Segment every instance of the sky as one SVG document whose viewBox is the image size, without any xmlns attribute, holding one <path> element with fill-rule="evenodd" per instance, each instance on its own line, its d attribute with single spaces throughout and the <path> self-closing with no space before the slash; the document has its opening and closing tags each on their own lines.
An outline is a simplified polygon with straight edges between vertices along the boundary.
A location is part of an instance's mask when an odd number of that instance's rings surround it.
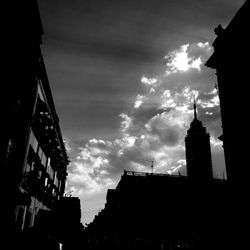
<svg viewBox="0 0 250 250">
<path fill-rule="evenodd" d="M 104 207 L 107 189 L 115 188 L 124 170 L 143 171 L 151 171 L 151 164 L 154 160 L 154 171 L 158 173 L 181 174 L 186 175 L 184 138 L 193 118 L 193 99 L 197 104 L 198 117 L 203 123 L 210 135 L 214 176 L 218 178 L 226 177 L 222 143 L 217 139 L 222 133 L 215 72 L 203 65 L 213 52 L 212 44 L 215 38 L 214 29 L 220 24 L 225 27 L 243 4 L 244 0 L 88 0 L 38 0 L 39 7 L 44 31 L 42 49 L 45 64 L 64 140 L 71 163 L 68 167 L 66 190 L 81 199 L 82 223 L 90 223 L 98 212 Z"/>
</svg>

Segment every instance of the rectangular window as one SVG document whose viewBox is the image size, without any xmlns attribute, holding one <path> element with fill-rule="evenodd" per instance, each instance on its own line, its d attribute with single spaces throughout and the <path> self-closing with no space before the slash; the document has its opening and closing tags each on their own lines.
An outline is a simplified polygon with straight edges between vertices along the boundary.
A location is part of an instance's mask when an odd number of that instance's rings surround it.
<svg viewBox="0 0 250 250">
<path fill-rule="evenodd" d="M 32 215 L 30 211 L 29 210 L 28 208 L 26 211 L 24 225 L 24 229 L 26 229 L 30 227 L 31 219 L 31 215 Z"/>
<path fill-rule="evenodd" d="M 42 164 L 45 168 L 46 170 L 47 155 L 46 157 L 45 153 L 42 154 L 41 162 Z"/>
<path fill-rule="evenodd" d="M 52 179 L 54 184 L 54 181 L 56 177 L 56 171 L 53 170 L 53 178 Z"/>
<path fill-rule="evenodd" d="M 44 183 L 46 187 L 48 184 L 48 178 L 45 178 L 45 183 Z"/>
<path fill-rule="evenodd" d="M 29 148 L 27 162 L 26 166 L 25 171 L 26 172 L 32 171 L 34 167 L 34 163 L 36 160 L 36 153 L 35 153 L 33 148 L 30 144 Z"/>
<path fill-rule="evenodd" d="M 8 159 L 8 155 L 12 152 L 11 151 L 13 145 L 13 141 L 11 137 L 8 142 L 7 151 L 7 157 Z"/>
<path fill-rule="evenodd" d="M 40 145 L 39 144 L 38 152 L 39 158 L 42 159 L 43 151 Z"/>
<path fill-rule="evenodd" d="M 46 101 L 45 100 L 43 96 L 42 90 L 40 84 L 41 84 L 39 79 L 38 91 L 38 95 L 42 101 Z"/>
<path fill-rule="evenodd" d="M 58 185 L 58 180 L 56 175 L 55 175 L 54 179 L 54 183 L 57 187 Z"/>
<path fill-rule="evenodd" d="M 60 193 L 61 180 L 59 180 L 58 183 L 58 190 Z"/>
<path fill-rule="evenodd" d="M 34 150 L 34 152 L 37 152 L 38 144 L 38 142 L 32 130 L 31 129 L 30 140 L 30 144 Z"/>
<path fill-rule="evenodd" d="M 25 172 L 29 172 L 33 169 L 31 169 L 32 167 L 33 166 L 29 164 L 29 163 L 27 163 Z"/>
<path fill-rule="evenodd" d="M 47 158 L 46 171 L 48 168 L 49 165 L 50 167 L 51 161 L 50 157 Z"/>
<path fill-rule="evenodd" d="M 16 223 L 18 229 L 22 229 L 23 222 L 24 216 L 24 208 L 22 207 L 17 207 L 17 210 Z"/>
<path fill-rule="evenodd" d="M 51 165 L 48 165 L 47 170 L 48 175 L 49 174 L 51 179 L 53 180 L 54 174 L 54 172 L 52 168 L 51 169 Z"/>
</svg>

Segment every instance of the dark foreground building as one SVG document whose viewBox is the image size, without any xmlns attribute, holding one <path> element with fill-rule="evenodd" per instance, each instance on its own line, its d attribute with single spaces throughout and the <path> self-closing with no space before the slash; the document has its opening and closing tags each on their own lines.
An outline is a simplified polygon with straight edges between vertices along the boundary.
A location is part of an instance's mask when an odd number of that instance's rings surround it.
<svg viewBox="0 0 250 250">
<path fill-rule="evenodd" d="M 53 222 L 53 227 L 54 235 L 58 241 L 62 244 L 62 249 L 64 250 L 81 249 L 81 245 L 83 232 L 83 227 L 81 223 L 81 210 L 80 199 L 77 197 L 63 197 L 55 205 L 52 218 Z"/>
<path fill-rule="evenodd" d="M 247 117 L 249 113 L 249 93 L 248 89 L 249 81 L 249 49 L 248 47 L 250 43 L 249 28 L 250 18 L 250 1 L 247 0 L 233 18 L 226 28 L 224 28 L 220 25 L 214 30 L 217 36 L 214 42 L 213 41 L 214 52 L 206 63 L 207 66 L 216 70 L 221 112 L 223 135 L 220 137 L 223 141 L 227 174 L 228 180 L 233 183 L 235 187 L 245 185 L 248 183 L 249 174 L 248 149 L 247 145 L 250 139 L 248 131 L 248 122 Z"/>
<path fill-rule="evenodd" d="M 11 22 L 6 22 L 8 30 L 4 39 L 6 43 L 5 49 L 8 53 L 5 62 L 6 71 L 4 71 L 5 81 L 1 86 L 1 94 L 2 122 L 0 153 L 1 167 L 5 192 L 3 196 L 4 207 L 2 231 L 8 240 L 7 246 L 11 249 L 11 243 L 21 247 L 21 242 L 32 242 L 31 248 L 36 249 L 46 241 L 51 226 L 47 224 L 43 232 L 39 232 L 41 241 L 35 241 L 35 231 L 44 227 L 44 221 L 49 222 L 48 218 L 51 214 L 54 204 L 63 196 L 67 172 L 68 160 L 50 87 L 40 47 L 43 31 L 38 6 L 35 0 L 26 1 L 12 1 L 6 10 L 10 16 Z"/>
<path fill-rule="evenodd" d="M 207 66 L 216 70 L 217 81 L 220 103 L 223 134 L 220 138 L 223 142 L 227 176 L 230 187 L 230 195 L 231 205 L 226 208 L 228 215 L 229 224 L 227 230 L 227 239 L 231 244 L 231 248 L 242 249 L 247 248 L 249 244 L 247 228 L 249 224 L 249 176 L 248 143 L 250 139 L 248 129 L 248 123 L 247 116 L 249 112 L 249 94 L 248 90 L 249 80 L 249 57 L 250 55 L 248 47 L 250 42 L 249 30 L 250 8 L 250 1 L 246 0 L 245 2 L 225 29 L 220 25 L 214 30 L 217 36 L 213 44 L 214 52 L 206 63 Z"/>
<path fill-rule="evenodd" d="M 125 171 L 115 190 L 108 190 L 107 195 L 107 201 L 105 207 L 96 217 L 93 222 L 87 229 L 88 233 L 93 236 L 90 240 L 90 247 L 98 249 L 208 249 L 217 249 L 214 243 L 224 245 L 225 234 L 225 230 L 227 223 L 226 209 L 229 204 L 227 193 L 227 182 L 222 180 L 214 179 L 208 182 L 201 180 L 195 180 L 186 176 L 173 176 L 165 174 L 157 174 Z"/>
</svg>

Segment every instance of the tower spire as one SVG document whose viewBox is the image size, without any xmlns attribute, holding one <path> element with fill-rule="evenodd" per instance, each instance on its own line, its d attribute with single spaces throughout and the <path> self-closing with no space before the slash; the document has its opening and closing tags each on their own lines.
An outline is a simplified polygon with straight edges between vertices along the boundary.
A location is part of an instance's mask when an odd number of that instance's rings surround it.
<svg viewBox="0 0 250 250">
<path fill-rule="evenodd" d="M 197 119 L 197 111 L 196 102 L 194 98 L 194 105 L 193 103 L 194 113 L 194 119 Z"/>
<path fill-rule="evenodd" d="M 194 114 L 194 118 L 190 124 L 190 128 L 188 129 L 186 138 L 185 139 L 187 169 L 187 173 L 188 177 L 199 179 L 213 179 L 212 159 L 211 154 L 210 139 L 210 135 L 206 132 L 206 128 L 204 127 L 202 123 L 197 117 L 197 112 L 196 101 L 194 97 L 193 104 Z"/>
</svg>

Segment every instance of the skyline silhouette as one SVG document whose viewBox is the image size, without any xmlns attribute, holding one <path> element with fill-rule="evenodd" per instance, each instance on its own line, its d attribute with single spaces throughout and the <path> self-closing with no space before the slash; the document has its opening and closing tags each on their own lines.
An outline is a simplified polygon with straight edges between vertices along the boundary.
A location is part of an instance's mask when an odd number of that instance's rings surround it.
<svg viewBox="0 0 250 250">
<path fill-rule="evenodd" d="M 40 1 L 39 4 L 44 30 L 42 49 L 63 133 L 71 163 L 68 169 L 67 191 L 73 191 L 74 196 L 80 196 L 85 212 L 82 217 L 82 221 L 88 223 L 99 210 L 103 208 L 107 189 L 116 185 L 124 169 L 129 170 L 148 171 L 154 158 L 154 172 L 185 172 L 184 136 L 192 118 L 192 102 L 193 94 L 198 95 L 197 100 L 198 115 L 211 136 L 211 146 L 214 175 L 220 178 L 226 178 L 226 174 L 222 144 L 217 138 L 222 134 L 218 95 L 214 87 L 217 80 L 213 70 L 207 68 L 203 65 L 213 52 L 212 43 L 216 36 L 213 30 L 220 23 L 224 28 L 245 1 L 202 1 L 185 1 L 181 3 L 170 1 L 108 1 L 90 1 L 69 3 L 65 1 L 60 2 Z"/>
<path fill-rule="evenodd" d="M 13 34 L 8 37 L 10 52 L 5 64 L 19 76 L 19 81 L 13 81 L 13 77 L 9 77 L 5 92 L 8 99 L 4 101 L 4 132 L 1 144 L 1 163 L 5 176 L 9 176 L 6 204 L 6 228 L 4 224 L 6 239 L 13 238 L 9 243 L 10 248 L 19 245 L 31 250 L 42 235 L 43 239 L 37 249 L 65 250 L 74 248 L 99 249 L 207 249 L 244 245 L 246 238 L 242 225 L 247 217 L 247 174 L 242 175 L 241 171 L 247 171 L 246 147 L 241 147 L 248 136 L 246 132 L 241 136 L 237 133 L 244 128 L 243 119 L 237 119 L 232 113 L 236 103 L 241 103 L 236 117 L 243 118 L 248 111 L 247 92 L 235 95 L 235 82 L 246 83 L 248 66 L 242 54 L 235 50 L 244 42 L 249 43 L 246 34 L 250 4 L 249 0 L 233 2 L 218 1 L 214 6 L 206 1 L 202 5 L 197 2 L 184 1 L 181 5 L 172 1 L 142 2 L 117 2 L 76 1 L 72 4 L 62 1 L 60 7 L 57 3 L 29 1 L 15 6 L 20 10 L 14 18 L 22 20 L 16 26 L 16 37 L 24 36 L 18 46 L 13 45 Z M 9 60 L 13 56 L 22 59 L 22 64 Z M 222 6 L 226 9 L 224 14 L 215 11 Z M 213 28 L 214 38 L 210 29 L 214 22 L 218 22 Z M 48 33 L 44 32 L 43 15 Z M 86 33 L 77 33 L 82 28 Z M 201 22 L 195 22 L 194 16 Z M 163 15 L 168 10 L 169 16 Z M 168 21 L 165 27 L 163 20 Z"/>
</svg>

